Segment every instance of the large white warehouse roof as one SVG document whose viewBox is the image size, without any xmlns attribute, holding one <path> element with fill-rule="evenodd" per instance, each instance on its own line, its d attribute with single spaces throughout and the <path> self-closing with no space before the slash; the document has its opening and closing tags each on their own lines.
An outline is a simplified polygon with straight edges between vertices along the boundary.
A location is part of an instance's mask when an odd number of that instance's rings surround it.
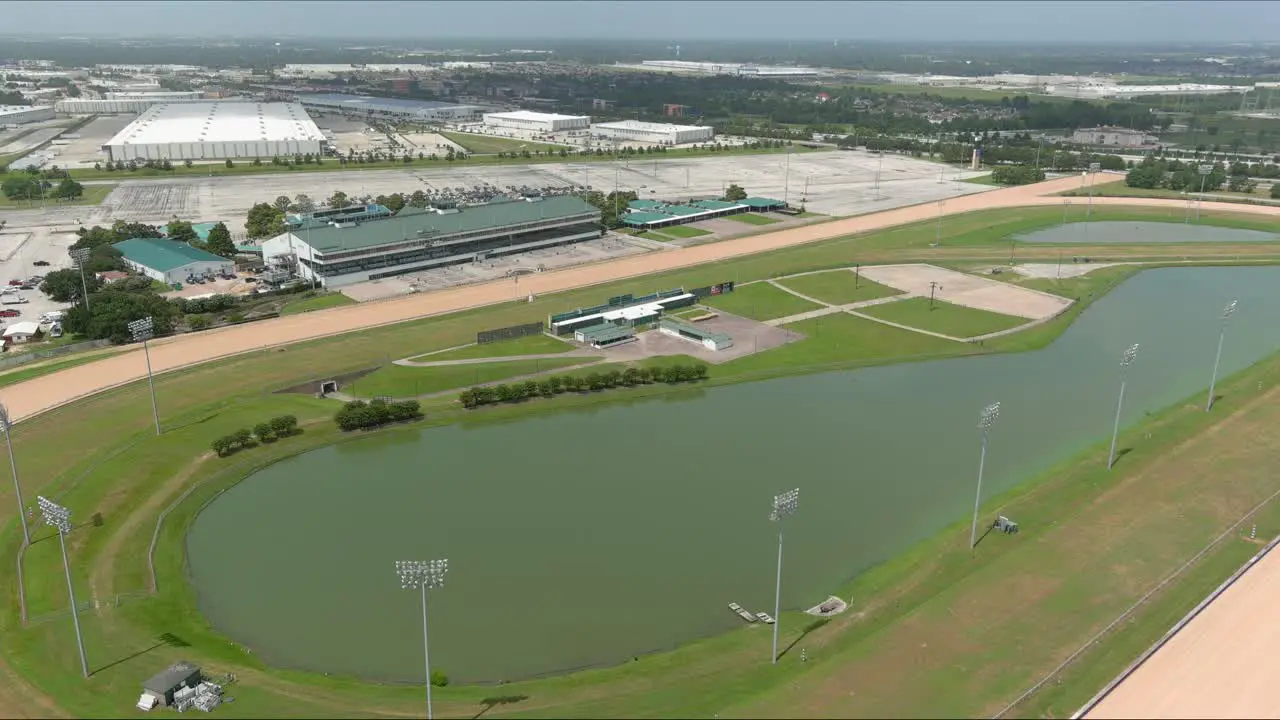
<svg viewBox="0 0 1280 720">
<path fill-rule="evenodd" d="M 589 120 L 589 116 L 573 116 L 551 113 L 544 113 L 522 110 L 508 112 L 488 113 L 483 117 L 488 118 L 529 121 L 530 122 L 546 122 L 570 120 Z"/>
<path fill-rule="evenodd" d="M 596 124 L 594 127 L 598 129 L 625 130 L 658 133 L 673 133 L 681 131 L 706 130 L 714 129 L 709 126 L 702 126 L 682 125 L 663 123 L 656 123 L 634 120 L 622 120 L 624 121 L 609 122 Z"/>
<path fill-rule="evenodd" d="M 157 145 L 171 143 L 231 143 L 254 142 L 322 141 L 325 137 L 299 103 L 222 102 L 161 104 L 148 109 L 107 143 L 111 146 L 126 145 Z"/>
</svg>

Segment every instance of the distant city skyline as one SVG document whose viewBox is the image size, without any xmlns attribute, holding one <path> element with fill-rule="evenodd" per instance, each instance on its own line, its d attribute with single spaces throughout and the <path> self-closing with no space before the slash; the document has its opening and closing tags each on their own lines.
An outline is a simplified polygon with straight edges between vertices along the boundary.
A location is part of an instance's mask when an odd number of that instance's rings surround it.
<svg viewBox="0 0 1280 720">
<path fill-rule="evenodd" d="M 958 42 L 1061 43 L 1194 43 L 1277 42 L 1276 28 L 1280 28 L 1280 2 L 1227 0 L 1141 1 L 1047 0 L 1023 3 L 990 1 L 848 2 L 711 2 L 700 0 L 678 3 L 605 0 L 590 2 L 524 0 L 385 2 L 299 0 L 291 2 L 127 1 L 109 3 L 57 0 L 36 3 L 0 0 L 4 35 L 164 37 L 271 37 L 271 28 L 279 28 L 280 38 L 419 39 L 423 45 L 454 39 L 606 39 L 612 35 L 620 38 L 689 41 L 734 39 Z"/>
</svg>

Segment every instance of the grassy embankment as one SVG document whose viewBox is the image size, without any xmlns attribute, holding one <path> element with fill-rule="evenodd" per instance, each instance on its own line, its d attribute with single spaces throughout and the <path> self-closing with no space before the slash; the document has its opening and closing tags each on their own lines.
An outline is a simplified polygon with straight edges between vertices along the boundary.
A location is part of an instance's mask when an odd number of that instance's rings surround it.
<svg viewBox="0 0 1280 720">
<path fill-rule="evenodd" d="M 1129 197 L 1166 199 L 1188 201 L 1194 201 L 1200 194 L 1183 192 L 1160 188 L 1139 188 L 1126 186 L 1124 179 L 1094 185 L 1092 193 L 1095 197 Z M 1216 202 L 1234 202 L 1264 204 L 1280 204 L 1280 201 L 1270 200 L 1263 185 L 1263 189 L 1254 193 L 1232 192 L 1224 190 L 1204 193 L 1204 199 Z M 1074 189 L 1057 193 L 1064 197 L 1088 197 L 1090 192 L 1087 187 L 1083 189 Z"/>
<path fill-rule="evenodd" d="M 67 539 L 80 599 L 108 601 L 106 607 L 81 615 L 95 675 L 86 683 L 75 674 L 74 645 L 66 618 L 19 628 L 13 573 L 0 574 L 8 602 L 0 611 L 0 660 L 74 716 L 111 715 L 136 698 L 138 680 L 179 656 L 240 676 L 236 703 L 221 710 L 234 715 L 412 713 L 420 706 L 420 689 L 379 687 L 346 679 L 265 668 L 253 655 L 227 643 L 195 611 L 194 591 L 186 584 L 182 535 L 202 503 L 266 462 L 341 439 L 328 420 L 335 406 L 307 396 L 272 394 L 284 386 L 471 342 L 476 330 L 541 319 L 549 312 L 599 302 L 599 298 L 658 285 L 694 286 L 731 279 L 748 280 L 849 264 L 850 258 L 896 260 L 927 254 L 935 224 L 928 222 L 869 235 L 842 239 L 576 291 L 291 346 L 287 352 L 259 352 L 158 376 L 156 382 L 165 436 L 151 436 L 146 382 L 134 383 L 21 423 L 15 430 L 26 495 L 50 494 L 74 508 L 81 521 L 101 512 L 104 523 L 83 525 Z M 974 566 L 951 532 L 904 559 L 860 578 L 854 590 L 859 598 L 898 598 L 898 602 L 869 606 L 852 628 L 839 621 L 812 634 L 811 661 L 804 669 L 792 658 L 779 669 L 758 663 L 768 643 L 761 633 L 735 632 L 613 669 L 491 689 L 449 687 L 437 693 L 440 714 L 476 713 L 495 697 L 527 697 L 492 714 L 539 713 L 567 716 L 716 713 L 772 687 L 784 687 L 805 672 L 846 666 L 870 652 L 864 643 L 874 630 L 885 630 L 951 587 L 977 587 L 1006 596 L 1005 589 Z M 794 325 L 808 339 L 714 368 L 709 386 L 778 375 L 964 352 L 974 348 L 842 315 Z M 1006 253 L 1008 235 L 1058 223 L 1059 209 L 1030 208 L 965 215 L 948 221 L 943 239 L 951 253 L 977 255 Z M 427 403 L 428 424 L 513 418 L 619 398 L 654 396 L 666 389 L 651 386 L 625 391 L 566 396 L 467 414 L 451 402 Z M 304 435 L 217 461 L 206 452 L 209 439 L 281 412 L 295 412 L 304 422 Z M 28 605 L 33 617 L 66 608 L 56 543 L 38 542 L 26 560 Z M 1073 288 L 1085 298 L 1061 319 L 987 344 L 986 351 L 1040 348 L 1059 334 L 1085 305 L 1132 270 L 1097 281 L 1083 281 Z M 150 585 L 145 560 L 158 513 L 193 485 L 199 488 L 165 520 L 156 550 L 157 593 L 143 597 Z M 1090 499 L 1078 493 L 1103 489 L 1097 483 L 1061 482 L 1063 496 L 1046 507 L 1075 522 L 1093 517 L 1069 512 Z M 1125 459 L 1123 473 L 1140 466 L 1137 460 L 1174 441 L 1158 434 Z M 1096 209 L 1094 219 L 1144 219 L 1161 216 L 1161 211 Z M 936 667 L 890 664 L 904 676 L 930 688 Z M 5 548 L 16 552 L 19 533 L 10 502 L 3 505 Z M 1222 384 L 1227 398 L 1214 417 L 1231 412 L 1240 389 L 1262 380 L 1243 379 Z M 1018 508 L 1026 540 L 1054 520 Z M 1258 219 L 1205 214 L 1207 222 L 1256 227 Z M 784 618 L 784 648 L 804 625 L 790 614 Z M 1093 619 L 1057 623 L 1056 632 L 1081 634 Z M 1185 421 L 1189 433 L 1212 419 L 1200 411 Z M 1008 698 L 1013 683 L 973 690 Z M 1026 675 L 1042 667 L 1038 656 L 1015 664 Z M 1114 252 L 1151 253 L 1147 246 L 1116 246 Z M 848 652 L 818 656 L 819 642 Z M 993 603 L 984 623 L 1005 616 Z M 908 700 L 922 705 L 930 694 L 921 691 Z M 869 690 L 858 695 L 869 704 L 880 694 Z M 1197 247 L 1179 246 L 1179 256 L 1201 252 Z M 1080 577 L 1096 577 L 1099 571 L 1091 565 Z M 1023 605 L 1046 612 L 1033 598 Z M 155 639 L 170 632 L 168 645 Z"/>
<path fill-rule="evenodd" d="M 500 152 L 515 152 L 528 151 L 557 152 L 561 149 L 573 150 L 569 146 L 508 138 L 480 134 L 445 131 L 440 131 L 439 134 L 468 152 L 477 155 L 483 155 L 496 154 Z"/>
<path fill-rule="evenodd" d="M 117 187 L 113 183 L 104 185 L 92 185 L 84 186 L 82 197 L 71 200 L 62 200 L 51 197 L 40 200 L 10 199 L 0 195 L 0 209 L 16 210 L 49 207 L 95 205 L 101 204 L 110 193 Z M 52 193 L 52 189 L 48 192 Z"/>
<path fill-rule="evenodd" d="M 957 338 L 969 338 L 1011 329 L 1029 323 L 1027 319 L 953 304 L 921 297 L 913 297 L 860 309 L 861 313 L 887 321 Z"/>
</svg>

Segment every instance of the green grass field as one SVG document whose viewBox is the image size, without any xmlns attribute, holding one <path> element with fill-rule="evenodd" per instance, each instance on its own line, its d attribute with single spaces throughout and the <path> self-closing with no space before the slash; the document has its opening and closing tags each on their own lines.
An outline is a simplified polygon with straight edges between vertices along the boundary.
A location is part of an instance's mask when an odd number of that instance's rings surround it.
<svg viewBox="0 0 1280 720">
<path fill-rule="evenodd" d="M 52 208 L 68 206 L 100 205 L 117 186 L 113 184 L 108 185 L 88 185 L 83 187 L 83 194 L 80 198 L 73 200 L 60 200 L 52 198 L 47 198 L 42 201 L 38 199 L 33 201 L 25 200 L 12 200 L 0 195 L 0 209 L 10 209 L 14 210 L 32 208 L 38 208 L 42 206 Z"/>
<path fill-rule="evenodd" d="M 558 359 L 516 360 L 433 367 L 418 367 L 389 365 L 358 379 L 347 388 L 351 394 L 368 398 L 382 395 L 402 398 L 430 394 L 495 382 L 511 378 L 556 370 L 561 368 L 595 362 L 597 358 L 583 357 Z"/>
<path fill-rule="evenodd" d="M 657 232 L 676 238 L 682 239 L 699 237 L 711 234 L 711 231 L 701 229 L 689 226 L 677 225 L 663 228 Z"/>
<path fill-rule="evenodd" d="M 480 134 L 440 131 L 440 135 L 465 149 L 470 153 L 481 155 L 494 154 L 501 152 L 518 152 L 527 150 L 531 153 L 535 151 L 550 152 L 557 152 L 567 146 L 508 138 L 498 137 Z"/>
<path fill-rule="evenodd" d="M 833 305 L 842 305 L 901 294 L 899 290 L 861 278 L 855 278 L 854 272 L 850 269 L 837 270 L 780 279 L 778 283 L 797 292 L 822 302 Z"/>
<path fill-rule="evenodd" d="M 570 343 L 544 334 L 539 334 L 504 341 L 484 344 L 474 344 L 448 350 L 416 356 L 409 359 L 419 362 L 435 362 L 449 360 L 472 359 L 526 355 L 560 353 L 575 349 Z"/>
<path fill-rule="evenodd" d="M 285 304 L 281 310 L 281 315 L 288 315 L 354 304 L 356 301 L 341 293 L 330 293 L 322 295 L 291 301 Z"/>
<path fill-rule="evenodd" d="M 656 231 L 642 231 L 635 236 L 654 241 L 663 242 L 668 242 L 676 238 L 675 237 L 662 234 Z"/>
<path fill-rule="evenodd" d="M 999 187 L 999 184 L 994 181 L 992 174 L 988 174 L 964 179 L 963 178 L 962 182 L 979 185 Z"/>
<path fill-rule="evenodd" d="M 943 251 L 928 249 L 936 230 L 933 221 L 665 273 L 293 345 L 285 352 L 263 350 L 156 376 L 164 436 L 154 437 L 146 381 L 133 382 L 21 422 L 13 429 L 25 494 L 54 496 L 84 519 L 101 512 L 104 524 L 85 523 L 67 538 L 78 598 L 122 601 L 81 615 L 93 678 L 79 678 L 71 626 L 64 616 L 21 626 L 13 569 L 0 573 L 0 715 L 116 716 L 137 699 L 139 681 L 177 658 L 237 674 L 236 702 L 218 709 L 229 717 L 406 715 L 421 713 L 421 688 L 385 686 L 270 667 L 207 626 L 186 575 L 184 536 L 201 505 L 255 470 L 280 458 L 351 438 L 333 428 L 334 403 L 275 390 L 473 341 L 476 328 L 514 325 L 625 292 L 756 279 L 865 262 L 899 262 L 923 258 L 974 262 L 1007 255 L 1008 236 L 1061 223 L 1062 209 L 1049 207 L 977 212 L 947 219 Z M 1198 401 L 1156 413 L 1121 437 L 1133 450 L 1113 474 L 1098 472 L 1099 447 L 987 505 L 1024 523 L 1018 543 L 985 543 L 976 561 L 968 551 L 967 520 L 835 592 L 857 600 L 856 611 L 808 635 L 809 661 L 767 665 L 768 634 L 741 629 L 612 668 L 492 688 L 451 686 L 436 691 L 440 716 L 612 716 L 921 715 L 976 715 L 993 712 L 1110 618 L 1185 558 L 1177 553 L 1220 529 L 1238 504 L 1252 501 L 1268 474 L 1280 404 L 1265 403 L 1227 432 L 1203 433 L 1280 379 L 1280 361 L 1220 382 L 1225 399 L 1209 414 Z M 707 387 L 795 373 L 980 352 L 974 347 L 839 314 L 793 324 L 807 339 L 714 367 Z M 651 386 L 491 408 L 469 416 L 448 395 L 425 401 L 426 422 L 387 432 L 416 433 L 419 427 L 458 422 L 502 421 L 630 397 L 659 396 L 671 389 Z M 1123 665 L 1144 637 L 1157 637 L 1196 588 L 1174 584 L 1168 606 L 1157 606 L 1085 657 L 1099 660 L 1097 677 Z M 38 541 L 24 563 L 28 601 L 33 618 L 67 607 L 57 543 Z M 210 439 L 285 411 L 299 415 L 305 434 L 218 460 L 207 453 Z M 1280 252 L 1263 244 L 1161 248 L 1122 245 L 1078 251 L 1100 257 L 1213 258 L 1278 258 Z M 1131 268 L 1078 287 L 1095 294 L 1050 323 L 986 343 L 985 352 L 1043 348 Z M 1056 709 L 1097 690 L 1096 676 L 1068 677 L 1046 693 Z M 1166 208 L 1095 208 L 1093 220 L 1182 220 Z M 21 539 L 11 503 L 0 502 L 3 550 L 12 558 Z M 159 528 L 155 552 L 157 592 L 151 596 L 146 560 L 159 513 L 190 490 Z M 1233 555 L 1208 555 L 1198 586 L 1212 586 L 1230 571 Z M 1204 223 L 1267 230 L 1271 219 L 1206 212 Z M 809 619 L 787 613 L 780 628 L 783 648 L 796 639 Z M 1026 249 L 1027 257 L 1052 258 L 1062 249 Z M 722 298 L 748 297 L 755 283 Z M 183 641 L 158 646 L 161 632 Z M 928 662 L 918 662 L 921 643 L 929 644 Z M 1214 443 L 1185 444 L 1192 437 L 1215 437 Z M 754 290 L 771 306 L 784 301 Z M 1023 715 L 1043 714 L 1032 702 Z M 1095 582 L 1121 575 L 1127 582 Z"/>
<path fill-rule="evenodd" d="M 1185 193 L 1161 188 L 1139 188 L 1127 186 L 1123 180 L 1094 184 L 1093 196 L 1155 198 L 1186 200 L 1189 196 Z M 1226 202 L 1237 201 L 1242 202 L 1257 201 L 1268 203 L 1269 197 L 1263 185 L 1260 190 L 1253 193 L 1231 192 L 1226 190 L 1212 191 L 1205 194 L 1213 196 L 1212 200 Z M 1087 187 L 1083 189 L 1074 189 L 1057 193 L 1065 197 L 1086 197 L 1090 194 Z M 1192 193 L 1190 197 L 1195 198 L 1200 193 Z"/>
<path fill-rule="evenodd" d="M 860 309 L 858 312 L 898 324 L 959 338 L 969 338 L 1009 329 L 1031 322 L 1026 319 L 953 304 L 921 297 L 913 297 Z"/>
<path fill-rule="evenodd" d="M 738 285 L 734 292 L 702 299 L 703 304 L 740 316 L 763 321 L 789 316 L 821 308 L 819 306 L 773 286 L 766 282 L 758 282 L 748 285 Z"/>
<path fill-rule="evenodd" d="M 762 226 L 782 222 L 778 219 L 769 217 L 764 215 L 753 213 L 738 214 L 725 216 L 725 219 L 750 225 Z"/>
</svg>

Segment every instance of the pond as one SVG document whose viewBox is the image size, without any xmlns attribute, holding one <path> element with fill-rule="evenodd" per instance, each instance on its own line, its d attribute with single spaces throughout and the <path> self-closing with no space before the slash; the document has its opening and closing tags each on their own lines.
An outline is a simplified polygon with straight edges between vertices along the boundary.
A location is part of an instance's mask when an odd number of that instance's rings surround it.
<svg viewBox="0 0 1280 720">
<path fill-rule="evenodd" d="M 1240 297 L 1222 356 L 1223 375 L 1242 369 L 1280 348 L 1273 310 L 1280 301 L 1280 268 L 1177 268 L 1142 272 L 1088 309 L 1058 341 L 1040 352 L 944 360 L 796 377 L 682 393 L 659 400 L 602 406 L 515 421 L 391 433 L 314 451 L 263 470 L 222 495 L 197 518 L 188 539 L 190 568 L 202 610 L 216 628 L 272 664 L 391 681 L 421 680 L 420 596 L 399 588 L 395 560 L 449 558 L 448 581 L 430 595 L 432 662 L 455 681 L 506 680 L 617 662 L 742 625 L 726 603 L 772 612 L 777 530 L 768 518 L 772 494 L 800 486 L 799 511 L 788 521 L 783 608 L 809 608 L 853 576 L 908 549 L 971 512 L 979 447 L 976 423 L 982 406 L 1002 400 L 1002 413 L 991 435 L 984 494 L 998 494 L 1109 435 L 1118 386 L 1119 358 L 1129 343 L 1141 343 L 1141 354 L 1130 370 L 1124 424 L 1208 387 L 1223 304 Z"/>
<path fill-rule="evenodd" d="M 1280 234 L 1246 229 L 1226 228 L 1197 224 L 1192 214 L 1190 223 L 1109 221 L 1085 223 L 1074 222 L 1016 236 L 1018 241 L 1032 243 L 1097 244 L 1194 243 L 1235 243 L 1280 242 Z M 1280 221 L 1276 227 L 1280 231 Z"/>
</svg>

